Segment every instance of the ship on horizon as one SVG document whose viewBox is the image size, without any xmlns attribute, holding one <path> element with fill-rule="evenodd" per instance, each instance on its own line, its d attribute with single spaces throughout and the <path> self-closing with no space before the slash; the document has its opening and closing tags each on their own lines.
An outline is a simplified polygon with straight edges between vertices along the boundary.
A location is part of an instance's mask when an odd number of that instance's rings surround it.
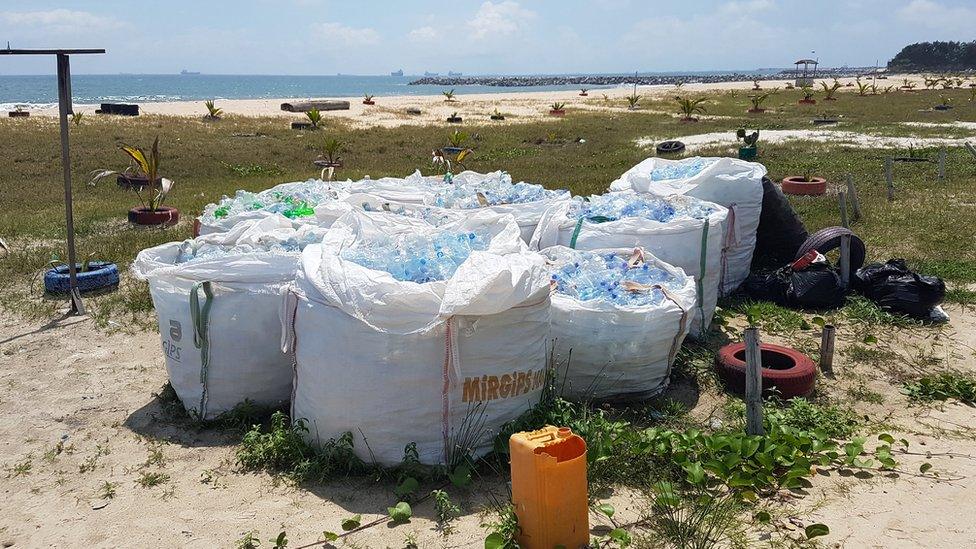
<svg viewBox="0 0 976 549">
<path fill-rule="evenodd" d="M 189 71 L 185 69 L 184 69 L 179 73 L 182 75 L 200 75 L 201 73 L 197 71 Z"/>
<path fill-rule="evenodd" d="M 396 71 L 391 71 L 390 75 L 396 77 L 401 77 L 405 74 L 404 73 L 402 69 L 400 69 Z"/>
</svg>

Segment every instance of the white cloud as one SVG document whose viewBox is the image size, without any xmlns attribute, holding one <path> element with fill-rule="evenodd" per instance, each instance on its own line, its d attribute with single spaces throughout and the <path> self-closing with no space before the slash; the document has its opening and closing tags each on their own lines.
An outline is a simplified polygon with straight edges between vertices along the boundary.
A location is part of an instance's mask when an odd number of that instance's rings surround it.
<svg viewBox="0 0 976 549">
<path fill-rule="evenodd" d="M 906 23 L 950 31 L 963 30 L 971 32 L 976 25 L 976 9 L 964 7 L 949 7 L 931 0 L 913 0 L 897 11 L 898 18 Z"/>
<path fill-rule="evenodd" d="M 435 28 L 431 26 L 425 26 L 411 30 L 408 34 L 408 39 L 413 42 L 430 42 L 436 40 L 438 36 L 438 34 Z"/>
<path fill-rule="evenodd" d="M 521 30 L 528 21 L 536 18 L 536 12 L 523 8 L 516 2 L 512 0 L 506 0 L 496 3 L 489 1 L 484 2 L 467 25 L 471 32 L 470 38 L 476 40 L 492 37 L 511 35 Z"/>
<path fill-rule="evenodd" d="M 0 26 L 6 26 L 23 28 L 28 27 L 46 32 L 78 34 L 113 30 L 125 27 L 125 23 L 115 18 L 96 15 L 90 12 L 61 9 L 40 11 L 0 11 Z"/>
<path fill-rule="evenodd" d="M 335 45 L 352 47 L 359 46 L 374 45 L 380 42 L 380 36 L 378 32 L 371 28 L 355 28 L 332 22 L 325 22 L 316 26 L 316 31 L 325 36 L 317 36 L 316 38 Z"/>
</svg>

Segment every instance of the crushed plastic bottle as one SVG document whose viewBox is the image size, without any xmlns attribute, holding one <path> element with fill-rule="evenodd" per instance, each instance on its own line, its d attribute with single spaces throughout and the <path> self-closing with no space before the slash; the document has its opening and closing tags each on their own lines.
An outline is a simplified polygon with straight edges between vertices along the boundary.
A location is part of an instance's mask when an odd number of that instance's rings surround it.
<svg viewBox="0 0 976 549">
<path fill-rule="evenodd" d="M 307 245 L 321 242 L 325 230 L 310 227 L 301 229 L 267 233 L 250 242 L 231 245 L 225 245 L 212 242 L 206 237 L 186 240 L 182 243 L 175 264 L 182 264 L 233 256 L 237 256 L 256 253 L 270 253 L 281 254 L 301 252 Z"/>
<path fill-rule="evenodd" d="M 361 207 L 368 212 L 383 212 L 422 220 L 436 227 L 456 219 L 444 210 L 430 207 L 415 207 L 407 208 L 402 205 L 393 205 L 385 204 L 380 208 L 376 208 L 368 202 L 362 202 Z"/>
<path fill-rule="evenodd" d="M 524 182 L 513 183 L 510 174 L 499 171 L 487 174 L 481 181 L 468 183 L 460 176 L 455 177 L 453 185 L 443 186 L 435 191 L 430 204 L 441 208 L 462 209 L 473 209 L 504 204 L 519 204 L 547 200 L 569 194 L 564 190 L 548 190 L 541 185 Z"/>
<path fill-rule="evenodd" d="M 313 179 L 302 182 L 287 183 L 256 193 L 242 190 L 238 190 L 233 197 L 224 196 L 218 203 L 206 206 L 201 216 L 201 222 L 205 224 L 253 211 L 262 211 L 281 214 L 291 219 L 306 217 L 314 215 L 314 207 L 325 201 L 339 199 L 338 191 L 342 189 L 339 183 Z"/>
<path fill-rule="evenodd" d="M 685 282 L 667 271 L 647 263 L 639 255 L 632 258 L 614 254 L 598 254 L 591 251 L 567 250 L 560 252 L 544 251 L 550 258 L 551 279 L 558 293 L 583 301 L 597 300 L 620 306 L 646 306 L 660 303 L 664 297 L 663 291 L 653 286 L 661 286 L 670 290 L 679 290 Z"/>
<path fill-rule="evenodd" d="M 487 249 L 490 239 L 488 235 L 478 232 L 441 231 L 429 234 L 405 234 L 362 241 L 349 248 L 343 249 L 340 255 L 344 260 L 351 261 L 369 269 L 390 273 L 397 280 L 424 283 L 449 279 L 473 251 L 482 251 Z"/>
<path fill-rule="evenodd" d="M 690 160 L 664 164 L 655 166 L 650 175 L 651 181 L 661 181 L 690 178 L 696 176 L 716 161 L 715 159 L 709 159 L 695 158 Z"/>
<path fill-rule="evenodd" d="M 583 218 L 597 222 L 613 221 L 625 218 L 641 218 L 665 223 L 681 218 L 703 219 L 715 212 L 715 208 L 697 199 L 685 196 L 675 197 L 658 197 L 651 195 L 626 192 L 592 196 L 587 200 L 576 196 L 568 213 L 569 217 L 573 219 Z"/>
</svg>

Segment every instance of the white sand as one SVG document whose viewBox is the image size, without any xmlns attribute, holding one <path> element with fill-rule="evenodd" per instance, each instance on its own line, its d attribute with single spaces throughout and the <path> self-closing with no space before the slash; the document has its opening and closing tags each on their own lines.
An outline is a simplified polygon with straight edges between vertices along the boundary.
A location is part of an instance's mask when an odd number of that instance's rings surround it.
<svg viewBox="0 0 976 549">
<path fill-rule="evenodd" d="M 902 149 L 941 146 L 962 146 L 974 138 L 926 138 L 885 136 L 831 129 L 805 129 L 801 130 L 761 130 L 760 135 L 761 143 L 780 143 L 797 140 L 846 145 L 861 148 L 897 148 Z M 719 145 L 737 146 L 733 133 L 727 131 L 683 136 L 677 138 L 686 145 L 686 150 L 693 151 Z M 651 147 L 668 137 L 649 137 L 636 140 L 636 144 L 641 147 Z"/>
<path fill-rule="evenodd" d="M 321 97 L 315 99 L 341 99 L 350 101 L 350 109 L 346 111 L 328 111 L 322 113 L 325 120 L 334 119 L 348 120 L 358 127 L 444 124 L 446 117 L 456 112 L 466 120 L 488 121 L 490 114 L 496 109 L 510 117 L 504 123 L 518 123 L 548 117 L 549 106 L 555 102 L 563 102 L 570 109 L 621 110 L 620 106 L 611 107 L 602 101 L 603 95 L 618 101 L 634 92 L 632 85 L 607 89 L 590 89 L 588 97 L 579 97 L 579 90 L 549 91 L 522 91 L 518 88 L 512 88 L 502 93 L 456 95 L 457 101 L 449 103 L 440 95 L 374 97 L 375 106 L 362 105 L 362 97 Z M 281 103 L 308 100 L 309 98 L 219 100 L 217 104 L 227 115 L 280 117 L 298 120 L 305 119 L 304 113 L 290 113 L 279 110 Z M 646 97 L 728 90 L 747 90 L 753 87 L 752 81 L 706 84 L 688 84 L 678 88 L 672 85 L 638 86 L 637 93 Z M 180 101 L 176 102 L 140 102 L 140 113 L 177 116 L 202 117 L 207 112 L 202 101 Z M 762 81 L 763 89 L 783 88 L 787 81 Z M 32 115 L 57 116 L 56 107 L 32 111 Z M 91 115 L 98 105 L 77 105 L 75 109 Z M 885 81 L 890 85 L 901 85 L 902 76 L 894 75 Z M 410 107 L 421 108 L 422 115 L 408 115 L 405 110 Z M 842 84 L 853 82 L 853 78 L 839 79 Z M 911 76 L 913 80 L 921 82 L 921 77 Z"/>
</svg>

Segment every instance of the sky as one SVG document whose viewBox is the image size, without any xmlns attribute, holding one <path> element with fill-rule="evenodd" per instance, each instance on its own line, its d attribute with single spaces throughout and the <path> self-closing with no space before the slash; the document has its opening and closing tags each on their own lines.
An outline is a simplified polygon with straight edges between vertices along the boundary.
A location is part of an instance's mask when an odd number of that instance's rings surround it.
<svg viewBox="0 0 976 549">
<path fill-rule="evenodd" d="M 183 69 L 222 74 L 385 74 L 401 68 L 408 74 L 455 71 L 473 74 L 626 73 L 636 71 L 728 70 L 785 67 L 800 57 L 814 56 L 825 66 L 867 66 L 883 64 L 908 43 L 930 40 L 976 40 L 976 0 L 468 0 L 368 1 L 307 0 L 0 0 L 0 48 L 61 47 L 104 47 L 108 54 L 73 58 L 72 73 L 175 73 Z M 0 57 L 0 74 L 47 74 L 55 69 L 51 58 Z"/>
</svg>

